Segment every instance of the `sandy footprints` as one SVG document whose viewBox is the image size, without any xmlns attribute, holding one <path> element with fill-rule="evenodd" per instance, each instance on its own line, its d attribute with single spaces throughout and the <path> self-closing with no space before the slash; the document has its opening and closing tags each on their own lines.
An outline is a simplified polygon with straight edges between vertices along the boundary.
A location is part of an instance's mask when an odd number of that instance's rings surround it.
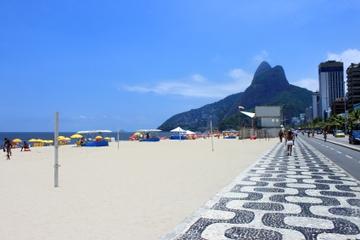
<svg viewBox="0 0 360 240">
<path fill-rule="evenodd" d="M 360 190 L 359 183 L 315 149 L 301 140 L 297 140 L 292 157 L 287 155 L 283 144 L 279 144 L 271 151 L 259 160 L 247 173 L 236 179 L 232 186 L 227 192 L 223 192 L 219 198 L 210 208 L 203 211 L 180 233 L 176 239 L 207 239 L 211 240 L 242 239 L 360 239 Z"/>
</svg>

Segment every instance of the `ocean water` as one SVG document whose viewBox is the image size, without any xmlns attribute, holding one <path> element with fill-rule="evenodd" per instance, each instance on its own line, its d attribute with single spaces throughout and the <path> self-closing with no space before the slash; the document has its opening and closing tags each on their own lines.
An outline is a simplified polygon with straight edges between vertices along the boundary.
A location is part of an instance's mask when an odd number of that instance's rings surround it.
<svg viewBox="0 0 360 240">
<path fill-rule="evenodd" d="M 3 143 L 4 138 L 12 139 L 19 138 L 22 140 L 26 140 L 27 141 L 32 138 L 39 138 L 45 140 L 53 140 L 54 138 L 54 133 L 52 132 L 0 132 L 0 147 Z M 124 140 L 128 140 L 129 138 L 132 134 L 132 132 L 120 132 L 119 135 L 119 139 L 123 141 Z M 117 139 L 117 132 L 113 132 L 111 133 L 103 133 L 102 136 L 104 137 L 108 137 Z M 61 132 L 60 131 L 59 136 L 61 135 L 66 137 L 70 137 L 72 135 L 76 133 L 74 132 Z M 171 134 L 168 132 L 159 132 L 158 136 L 162 137 L 163 136 L 167 136 L 167 137 Z M 77 140 L 72 140 L 73 143 Z"/>
</svg>

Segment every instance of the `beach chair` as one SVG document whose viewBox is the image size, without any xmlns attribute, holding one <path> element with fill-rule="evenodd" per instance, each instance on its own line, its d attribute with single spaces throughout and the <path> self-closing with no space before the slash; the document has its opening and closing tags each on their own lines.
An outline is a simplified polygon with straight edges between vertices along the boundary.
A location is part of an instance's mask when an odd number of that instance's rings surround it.
<svg viewBox="0 0 360 240">
<path fill-rule="evenodd" d="M 23 149 L 24 153 L 26 151 L 31 151 L 30 146 L 28 145 L 26 146 L 24 146 Z"/>
</svg>

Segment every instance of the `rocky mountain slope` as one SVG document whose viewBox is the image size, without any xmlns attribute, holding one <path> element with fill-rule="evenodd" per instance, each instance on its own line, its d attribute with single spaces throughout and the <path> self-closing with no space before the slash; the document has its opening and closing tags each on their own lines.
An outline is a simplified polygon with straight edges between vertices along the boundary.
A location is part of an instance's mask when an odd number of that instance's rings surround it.
<svg viewBox="0 0 360 240">
<path fill-rule="evenodd" d="M 246 117 L 239 113 L 238 106 L 243 106 L 249 111 L 254 110 L 255 106 L 263 105 L 274 105 L 283 106 L 284 119 L 290 119 L 294 116 L 298 116 L 300 113 L 304 112 L 305 108 L 311 105 L 311 96 L 312 92 L 306 89 L 298 87 L 289 83 L 287 79 L 283 68 L 280 66 L 271 67 L 268 62 L 262 62 L 257 69 L 254 75 L 251 85 L 245 91 L 228 96 L 217 102 L 206 105 L 197 109 L 193 109 L 189 111 L 177 114 L 165 121 L 159 128 L 165 131 L 171 130 L 177 126 L 197 131 L 202 131 L 208 129 L 210 117 L 213 121 L 214 126 L 222 130 L 229 128 L 239 128 L 240 123 L 247 124 L 251 123 Z"/>
</svg>

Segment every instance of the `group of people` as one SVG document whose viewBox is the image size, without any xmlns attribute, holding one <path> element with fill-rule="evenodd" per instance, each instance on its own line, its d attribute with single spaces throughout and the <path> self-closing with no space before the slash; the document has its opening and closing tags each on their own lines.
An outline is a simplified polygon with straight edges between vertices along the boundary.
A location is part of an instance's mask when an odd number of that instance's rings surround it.
<svg viewBox="0 0 360 240">
<path fill-rule="evenodd" d="M 13 144 L 11 140 L 7 138 L 4 138 L 4 142 L 2 148 L 3 148 L 3 152 L 6 152 L 6 156 L 7 160 L 11 160 L 10 159 L 12 155 L 12 152 Z M 21 150 L 19 151 L 30 151 L 30 147 L 28 143 L 25 141 L 24 140 L 22 145 L 21 146 Z"/>
<path fill-rule="evenodd" d="M 280 142 L 283 142 L 283 138 L 285 140 L 285 144 L 287 147 L 287 155 L 290 156 L 292 155 L 292 150 L 293 146 L 295 143 L 295 138 L 297 134 L 290 129 L 290 130 L 281 129 L 279 132 L 279 136 Z"/>
<path fill-rule="evenodd" d="M 315 130 L 313 129 L 311 130 L 307 130 L 306 133 L 307 131 L 307 135 L 310 139 L 310 136 L 314 137 L 315 135 Z M 323 137 L 325 142 L 327 141 L 327 137 L 328 131 L 327 129 L 323 129 L 322 132 Z M 302 131 L 303 136 L 304 134 L 304 132 L 306 131 Z"/>
</svg>

